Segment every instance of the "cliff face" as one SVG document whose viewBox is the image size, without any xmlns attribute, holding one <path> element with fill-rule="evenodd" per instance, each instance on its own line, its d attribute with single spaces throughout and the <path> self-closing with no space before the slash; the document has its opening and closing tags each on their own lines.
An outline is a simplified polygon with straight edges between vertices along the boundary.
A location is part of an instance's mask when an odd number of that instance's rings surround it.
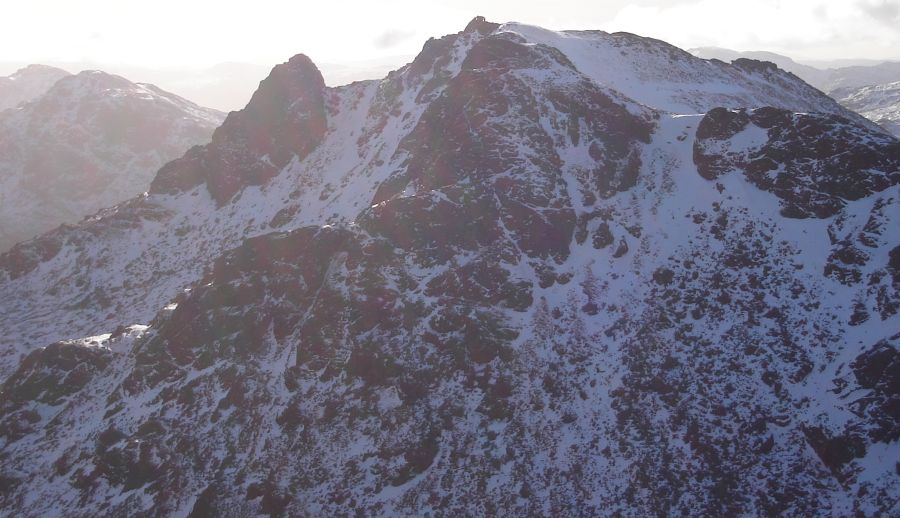
<svg viewBox="0 0 900 518">
<path fill-rule="evenodd" d="M 796 78 L 762 63 L 710 64 L 656 40 L 595 32 L 560 33 L 476 19 L 461 33 L 429 41 L 413 62 L 382 80 L 325 89 L 314 66 L 302 55 L 274 69 L 244 111 L 231 114 L 210 143 L 163 167 L 147 194 L 76 226 L 59 229 L 0 257 L 0 286 L 18 302 L 1 302 L 0 341 L 6 378 L 0 408 L 1 506 L 31 516 L 56 508 L 71 514 L 187 515 L 498 514 L 584 515 L 892 514 L 897 500 L 895 407 L 900 260 L 896 237 L 900 159 L 896 142 Z"/>
<path fill-rule="evenodd" d="M 297 55 L 286 63 L 276 66 L 262 82 L 245 109 L 230 114 L 221 127 L 216 130 L 210 144 L 192 150 L 182 158 L 168 164 L 158 173 L 151 186 L 150 193 L 179 193 L 204 183 L 213 197 L 220 205 L 228 202 L 237 192 L 250 185 L 260 185 L 271 179 L 295 157 L 300 160 L 310 153 L 323 139 L 326 128 L 324 92 L 325 87 L 322 75 L 311 61 L 305 55 Z"/>
</svg>

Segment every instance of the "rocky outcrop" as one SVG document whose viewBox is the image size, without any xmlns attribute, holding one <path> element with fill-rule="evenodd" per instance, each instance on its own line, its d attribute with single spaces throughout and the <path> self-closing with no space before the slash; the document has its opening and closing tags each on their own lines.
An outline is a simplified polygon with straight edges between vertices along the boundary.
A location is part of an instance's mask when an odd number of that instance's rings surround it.
<svg viewBox="0 0 900 518">
<path fill-rule="evenodd" d="M 324 94 L 325 88 L 321 73 L 305 55 L 300 54 L 275 67 L 267 78 L 263 80 L 246 107 L 238 112 L 232 112 L 214 133 L 210 144 L 192 149 L 183 157 L 168 164 L 161 169 L 151 185 L 150 192 L 172 194 L 188 190 L 204 183 L 213 197 L 222 206 L 245 187 L 262 184 L 273 177 L 295 157 L 300 161 L 321 142 L 327 128 Z"/>
<path fill-rule="evenodd" d="M 782 203 L 782 215 L 795 218 L 817 217 L 826 218 L 837 214 L 848 200 L 857 200 L 897 185 L 900 181 L 900 141 L 881 133 L 855 125 L 840 117 L 821 114 L 797 114 L 773 108 L 762 108 L 750 111 L 732 111 L 719 107 L 706 114 L 698 127 L 694 149 L 694 161 L 701 176 L 711 181 L 731 170 L 740 170 L 753 185 L 777 195 Z"/>
</svg>

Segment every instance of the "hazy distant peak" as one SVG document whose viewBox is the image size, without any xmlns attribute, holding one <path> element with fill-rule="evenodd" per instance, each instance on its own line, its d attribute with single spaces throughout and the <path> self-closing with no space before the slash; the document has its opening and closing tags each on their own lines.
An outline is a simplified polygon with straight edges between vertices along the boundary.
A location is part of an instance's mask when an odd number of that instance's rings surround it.
<svg viewBox="0 0 900 518">
<path fill-rule="evenodd" d="M 18 70 L 14 73 L 7 77 L 0 77 L 0 110 L 4 110 L 34 99 L 44 94 L 59 80 L 70 75 L 67 71 L 51 66 L 36 64 L 32 64 Z"/>
<path fill-rule="evenodd" d="M 10 79 L 16 80 L 25 79 L 38 76 L 54 76 L 58 78 L 64 77 L 71 74 L 67 71 L 53 66 L 38 64 L 30 64 L 18 70 L 9 76 Z"/>
<path fill-rule="evenodd" d="M 40 96 L 18 104 L 17 108 L 0 113 L 0 133 L 4 151 L 0 157 L 0 252 L 17 242 L 29 239 L 63 223 L 72 223 L 91 213 L 129 198 L 146 190 L 152 177 L 161 165 L 183 153 L 192 146 L 206 142 L 225 116 L 219 112 L 201 107 L 151 85 L 136 84 L 120 76 L 96 70 L 86 70 L 74 75 L 67 74 Z"/>
<path fill-rule="evenodd" d="M 784 55 L 768 51 L 737 51 L 730 49 L 719 47 L 709 46 L 707 47 L 700 47 L 688 49 L 691 54 L 706 59 L 714 58 L 724 61 L 730 61 L 740 58 L 748 58 L 765 60 L 775 62 L 782 61 L 792 63 L 798 63 L 790 57 Z"/>
<path fill-rule="evenodd" d="M 99 70 L 84 70 L 69 78 L 70 81 L 100 86 L 117 87 L 124 87 L 134 85 L 131 81 L 121 76 L 109 73 Z"/>
</svg>

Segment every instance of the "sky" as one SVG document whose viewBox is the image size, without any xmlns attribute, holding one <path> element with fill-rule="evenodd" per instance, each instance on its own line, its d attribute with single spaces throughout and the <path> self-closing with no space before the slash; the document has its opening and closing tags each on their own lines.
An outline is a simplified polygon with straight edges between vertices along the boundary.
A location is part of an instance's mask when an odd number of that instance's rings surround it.
<svg viewBox="0 0 900 518">
<path fill-rule="evenodd" d="M 849 58 L 900 59 L 900 0 L 489 0 L 387 0 L 373 1 L 177 0 L 1 0 L 0 62 L 93 62 L 148 67 L 206 67 L 223 62 L 243 62 L 270 66 L 302 51 L 318 63 L 344 64 L 405 58 L 418 52 L 427 38 L 460 31 L 474 15 L 483 15 L 493 22 L 518 21 L 556 29 L 596 29 L 631 32 L 661 39 L 682 47 L 717 46 L 741 50 L 769 50 L 805 60 Z"/>
</svg>

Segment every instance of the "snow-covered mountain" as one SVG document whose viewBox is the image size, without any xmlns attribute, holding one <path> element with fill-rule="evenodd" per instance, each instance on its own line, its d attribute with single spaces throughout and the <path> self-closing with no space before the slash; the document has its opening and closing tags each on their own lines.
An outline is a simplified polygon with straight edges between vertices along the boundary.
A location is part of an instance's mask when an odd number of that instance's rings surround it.
<svg viewBox="0 0 900 518">
<path fill-rule="evenodd" d="M 44 65 L 32 64 L 19 70 L 8 76 L 0 78 L 0 111 L 15 107 L 20 104 L 37 98 L 45 93 L 59 80 L 70 75 L 66 70 Z"/>
<path fill-rule="evenodd" d="M 657 40 L 622 33 L 554 32 L 519 24 L 496 25 L 478 18 L 461 33 L 430 40 L 413 62 L 382 79 L 329 89 L 314 64 L 302 54 L 274 68 L 243 111 L 231 113 L 208 143 L 161 168 L 148 192 L 74 226 L 59 228 L 0 257 L 0 371 L 8 377 L 0 390 L 0 510 L 29 517 L 62 510 L 69 516 L 440 515 L 897 515 L 900 478 L 896 473 L 900 260 L 897 238 L 900 142 L 797 78 L 763 62 L 708 62 Z"/>
<path fill-rule="evenodd" d="M 63 223 L 74 223 L 102 208 L 113 205 L 146 191 L 157 170 L 165 163 L 181 155 L 193 145 L 205 143 L 224 117 L 221 113 L 201 107 L 148 84 L 135 84 L 121 77 L 97 71 L 87 71 L 60 79 L 43 95 L 14 109 L 0 111 L 0 251 L 6 251 L 14 244 L 39 235 Z"/>
<path fill-rule="evenodd" d="M 876 65 L 843 67 L 838 69 L 830 70 L 829 81 L 824 88 L 828 93 L 843 89 L 885 84 L 900 81 L 900 62 L 893 61 Z"/>
<path fill-rule="evenodd" d="M 868 86 L 860 88 L 849 88 L 835 90 L 832 94 L 841 104 L 877 123 L 900 139 L 900 81 L 891 83 Z"/>
</svg>

